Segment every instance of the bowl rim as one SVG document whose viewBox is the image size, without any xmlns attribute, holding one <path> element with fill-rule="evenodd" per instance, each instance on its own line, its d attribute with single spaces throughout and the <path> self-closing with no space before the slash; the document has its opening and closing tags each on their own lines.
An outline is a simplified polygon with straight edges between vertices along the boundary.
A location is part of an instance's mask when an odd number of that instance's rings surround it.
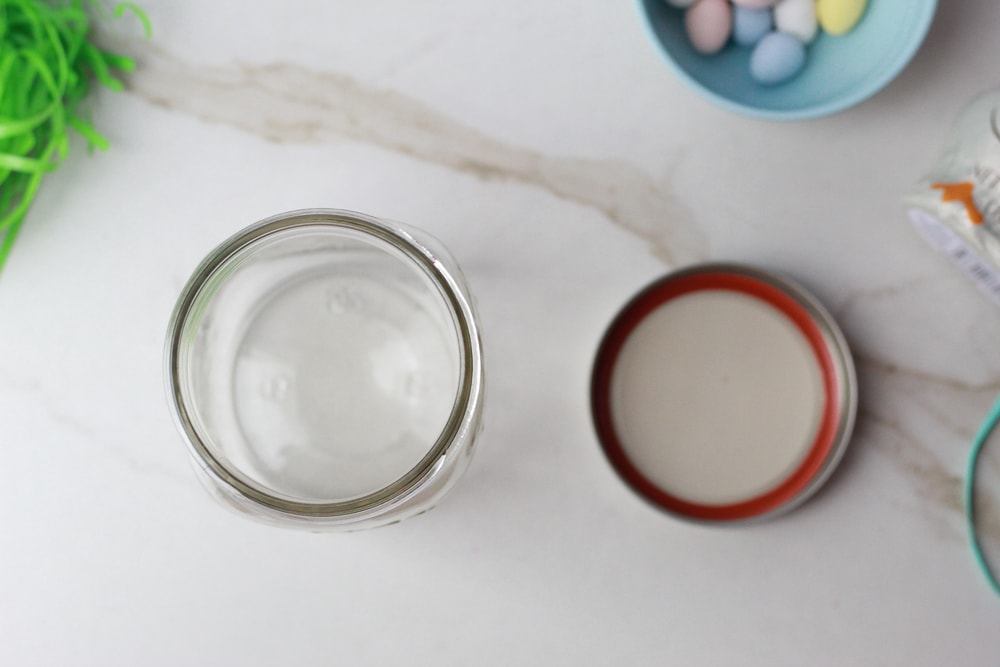
<svg viewBox="0 0 1000 667">
<path fill-rule="evenodd" d="M 872 97 L 884 88 L 902 72 L 915 55 L 924 41 L 935 16 L 938 0 L 925 0 L 917 9 L 923 11 L 914 30 L 890 67 L 886 67 L 869 85 L 833 101 L 787 110 L 764 109 L 728 98 L 706 87 L 687 72 L 673 59 L 654 30 L 647 7 L 647 0 L 635 0 L 635 5 L 642 18 L 643 28 L 648 38 L 654 45 L 662 60 L 666 62 L 678 78 L 689 87 L 722 108 L 751 117 L 769 120 L 807 120 L 835 114 L 861 103 Z"/>
</svg>

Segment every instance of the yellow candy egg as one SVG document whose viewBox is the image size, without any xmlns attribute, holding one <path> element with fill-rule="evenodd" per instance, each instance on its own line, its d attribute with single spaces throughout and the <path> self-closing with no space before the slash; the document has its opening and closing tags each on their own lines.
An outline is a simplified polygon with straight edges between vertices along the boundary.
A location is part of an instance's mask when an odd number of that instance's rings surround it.
<svg viewBox="0 0 1000 667">
<path fill-rule="evenodd" d="M 868 0 L 816 0 L 816 13 L 819 24 L 825 32 L 834 35 L 842 35 L 850 31 L 858 22 L 864 13 Z"/>
</svg>

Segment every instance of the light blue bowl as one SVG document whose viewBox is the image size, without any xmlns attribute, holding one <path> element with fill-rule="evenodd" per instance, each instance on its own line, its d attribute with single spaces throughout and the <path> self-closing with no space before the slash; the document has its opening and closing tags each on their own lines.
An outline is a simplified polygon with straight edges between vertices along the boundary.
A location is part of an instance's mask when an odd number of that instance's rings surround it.
<svg viewBox="0 0 1000 667">
<path fill-rule="evenodd" d="M 935 12 L 937 0 L 869 0 L 865 15 L 852 31 L 842 36 L 833 36 L 822 33 L 808 46 L 806 67 L 795 79 L 777 86 L 769 87 L 758 85 L 749 76 L 749 61 L 751 49 L 730 44 L 720 53 L 708 56 L 697 53 L 691 47 L 684 30 L 684 12 L 669 5 L 663 0 L 637 0 L 649 34 L 667 61 L 683 81 L 720 106 L 747 115 L 776 120 L 791 120 L 813 118 L 838 112 L 861 102 L 878 92 L 900 73 L 915 54 L 927 33 Z"/>
</svg>

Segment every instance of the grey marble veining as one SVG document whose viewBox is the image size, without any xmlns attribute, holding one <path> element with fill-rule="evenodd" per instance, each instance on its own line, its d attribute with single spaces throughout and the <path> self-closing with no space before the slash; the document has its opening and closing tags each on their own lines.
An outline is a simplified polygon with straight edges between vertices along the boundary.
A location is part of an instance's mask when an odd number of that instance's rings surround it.
<svg viewBox="0 0 1000 667">
<path fill-rule="evenodd" d="M 318 143 L 348 138 L 374 145 L 485 180 L 510 180 L 537 187 L 555 196 L 598 211 L 612 223 L 645 240 L 654 254 L 670 266 L 706 258 L 707 241 L 697 228 L 697 216 L 666 183 L 657 183 L 639 168 L 619 160 L 591 160 L 547 155 L 492 138 L 452 117 L 397 92 L 369 86 L 348 75 L 331 70 L 319 71 L 289 63 L 245 64 L 224 68 L 202 66 L 182 59 L 153 44 L 132 40 L 126 44 L 112 43 L 135 55 L 143 64 L 139 74 L 128 77 L 128 89 L 153 104 L 209 122 L 229 125 L 272 142 Z"/>
</svg>

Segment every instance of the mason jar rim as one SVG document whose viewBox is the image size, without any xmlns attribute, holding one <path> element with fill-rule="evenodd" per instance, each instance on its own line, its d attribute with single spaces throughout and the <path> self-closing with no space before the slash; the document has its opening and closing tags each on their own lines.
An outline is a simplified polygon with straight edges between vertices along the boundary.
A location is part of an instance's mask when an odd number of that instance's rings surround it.
<svg viewBox="0 0 1000 667">
<path fill-rule="evenodd" d="M 182 290 L 169 321 L 164 356 L 164 373 L 168 403 L 174 420 L 195 460 L 204 471 L 224 488 L 267 509 L 295 517 L 334 518 L 376 513 L 403 501 L 432 478 L 443 460 L 474 422 L 481 398 L 482 363 L 480 342 L 473 309 L 455 278 L 431 249 L 417 240 L 404 227 L 361 213 L 339 209 L 314 208 L 291 211 L 269 217 L 240 230 L 212 250 L 198 266 Z M 216 453 L 196 426 L 181 377 L 181 351 L 184 346 L 184 333 L 203 292 L 243 250 L 266 239 L 288 231 L 307 227 L 324 227 L 359 232 L 393 247 L 431 279 L 446 303 L 458 330 L 461 353 L 459 386 L 451 412 L 438 437 L 421 460 L 403 476 L 384 488 L 353 499 L 329 502 L 311 502 L 290 498 L 269 490 L 254 482 Z"/>
</svg>

